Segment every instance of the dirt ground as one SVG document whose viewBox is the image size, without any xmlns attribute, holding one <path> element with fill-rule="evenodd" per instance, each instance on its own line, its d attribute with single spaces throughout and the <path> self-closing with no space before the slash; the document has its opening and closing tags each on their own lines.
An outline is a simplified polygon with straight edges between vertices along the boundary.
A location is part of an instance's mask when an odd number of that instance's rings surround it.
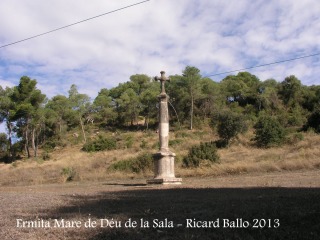
<svg viewBox="0 0 320 240">
<path fill-rule="evenodd" d="M 320 239 L 320 169 L 311 171 L 283 172 L 200 178 L 183 178 L 183 184 L 170 186 L 151 186 L 145 184 L 145 179 L 122 180 L 90 183 L 79 182 L 64 184 L 43 185 L 19 187 L 0 187 L 0 239 L 91 239 L 95 240 L 104 239 L 231 239 Z"/>
</svg>

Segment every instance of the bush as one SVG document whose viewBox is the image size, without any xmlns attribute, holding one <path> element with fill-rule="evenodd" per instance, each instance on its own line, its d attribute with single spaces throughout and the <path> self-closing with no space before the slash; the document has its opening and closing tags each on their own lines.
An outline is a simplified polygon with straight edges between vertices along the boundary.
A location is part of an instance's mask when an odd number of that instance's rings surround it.
<svg viewBox="0 0 320 240">
<path fill-rule="evenodd" d="M 42 149 L 46 150 L 47 151 L 51 151 L 57 146 L 57 142 L 53 140 L 49 140 L 47 141 L 42 145 Z"/>
<path fill-rule="evenodd" d="M 216 162 L 219 160 L 219 156 L 217 154 L 217 150 L 216 146 L 214 142 L 208 142 L 206 143 L 202 143 L 201 142 L 199 146 L 194 146 L 190 149 L 188 154 L 183 160 L 183 166 L 186 167 L 199 167 L 202 161 L 207 160 L 211 162 Z"/>
<path fill-rule="evenodd" d="M 66 167 L 62 169 L 61 173 L 65 178 L 66 181 L 70 181 L 74 180 L 75 176 L 76 176 L 76 172 L 74 168 L 72 167 Z"/>
<path fill-rule="evenodd" d="M 134 142 L 134 137 L 132 135 L 128 135 L 130 136 L 127 136 L 125 140 L 125 144 L 126 148 L 131 148 L 133 146 Z"/>
<path fill-rule="evenodd" d="M 255 137 L 254 139 L 259 147 L 266 147 L 266 148 L 280 145 L 284 142 L 285 136 L 285 128 L 280 124 L 278 120 L 272 117 L 268 116 L 264 116 L 259 118 L 258 122 L 254 125 L 255 131 Z"/>
<path fill-rule="evenodd" d="M 128 172 L 132 172 L 136 173 L 145 172 L 148 170 L 152 170 L 153 168 L 153 158 L 151 154 L 147 153 L 143 153 L 138 156 L 138 157 L 126 160 L 119 161 L 113 164 L 108 168 L 111 170 L 121 171 Z"/>
<path fill-rule="evenodd" d="M 51 157 L 48 151 L 44 151 L 41 155 L 41 156 L 44 161 L 49 160 Z"/>
<path fill-rule="evenodd" d="M 136 173 L 144 172 L 148 170 L 152 170 L 153 168 L 153 158 L 151 154 L 145 154 L 147 153 L 139 155 L 136 159 L 135 158 L 132 162 L 131 166 L 131 170 Z"/>
<path fill-rule="evenodd" d="M 100 135 L 99 135 L 98 139 L 91 141 L 85 144 L 84 145 L 82 149 L 84 151 L 88 152 L 92 152 L 108 150 L 112 150 L 117 148 L 117 143 L 115 139 L 113 138 L 106 138 Z"/>
<path fill-rule="evenodd" d="M 41 147 L 44 150 L 49 152 L 53 151 L 56 147 L 62 147 L 62 148 L 67 146 L 67 140 L 65 138 L 59 137 L 55 137 L 57 138 L 51 138 L 47 139 Z"/>
<path fill-rule="evenodd" d="M 318 109 L 312 113 L 309 117 L 306 124 L 305 123 L 304 130 L 313 129 L 316 133 L 320 133 L 320 109 Z"/>
<path fill-rule="evenodd" d="M 303 137 L 302 133 L 298 132 L 296 133 L 295 133 L 287 137 L 286 142 L 288 144 L 296 144 L 304 139 L 304 135 Z"/>
<path fill-rule="evenodd" d="M 230 140 L 235 137 L 240 133 L 243 133 L 247 131 L 248 127 L 246 122 L 243 116 L 242 115 L 230 112 L 226 112 L 217 116 L 217 119 L 213 119 L 213 126 L 215 125 L 214 121 L 216 121 L 217 125 L 217 131 L 219 136 L 222 141 L 226 142 L 226 145 L 228 145 Z"/>
</svg>

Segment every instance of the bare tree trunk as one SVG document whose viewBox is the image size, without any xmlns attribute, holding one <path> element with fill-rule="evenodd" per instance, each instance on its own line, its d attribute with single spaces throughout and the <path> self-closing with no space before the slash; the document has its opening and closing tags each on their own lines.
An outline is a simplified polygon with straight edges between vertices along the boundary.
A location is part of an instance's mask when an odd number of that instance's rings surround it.
<svg viewBox="0 0 320 240">
<path fill-rule="evenodd" d="M 34 157 L 37 157 L 37 147 L 36 137 L 37 133 L 36 135 L 36 130 L 34 127 L 32 130 L 32 148 L 34 152 Z"/>
<path fill-rule="evenodd" d="M 144 125 L 146 128 L 146 130 L 148 130 L 149 124 L 149 112 L 145 117 L 145 121 Z"/>
<path fill-rule="evenodd" d="M 31 139 L 32 143 L 31 141 L 32 146 L 32 149 L 35 150 L 35 128 L 32 128 L 32 132 Z"/>
<path fill-rule="evenodd" d="M 8 135 L 9 147 L 8 151 L 9 149 L 9 157 L 11 158 L 13 156 L 12 149 L 12 125 L 10 121 L 7 121 Z"/>
<path fill-rule="evenodd" d="M 38 134 L 36 131 L 35 144 L 34 156 L 37 157 L 38 147 L 39 142 L 39 138 L 41 131 L 41 125 L 40 128 L 38 132 Z"/>
<path fill-rule="evenodd" d="M 144 125 L 146 128 L 147 131 L 149 127 L 149 122 L 150 116 L 149 118 L 150 112 L 150 107 L 148 106 L 146 115 L 145 116 L 145 120 Z"/>
<path fill-rule="evenodd" d="M 28 135 L 29 127 L 27 122 L 27 124 L 25 134 L 25 150 L 28 158 L 29 158 L 31 157 L 29 147 L 29 140 Z"/>
<path fill-rule="evenodd" d="M 192 93 L 191 95 L 191 103 L 190 118 L 190 130 L 194 129 L 193 128 L 193 118 L 194 104 L 194 98 Z"/>
<path fill-rule="evenodd" d="M 59 132 L 61 135 L 62 129 L 62 119 L 60 119 L 59 122 Z"/>
<path fill-rule="evenodd" d="M 86 142 L 86 137 L 83 124 L 82 119 L 80 114 L 79 118 L 80 120 L 80 124 L 81 126 L 84 139 L 85 144 Z"/>
<path fill-rule="evenodd" d="M 181 124 L 179 118 L 179 117 L 175 108 L 171 102 L 169 100 L 168 102 L 171 106 L 174 111 L 177 118 L 177 120 L 179 124 L 179 128 L 181 131 Z"/>
</svg>

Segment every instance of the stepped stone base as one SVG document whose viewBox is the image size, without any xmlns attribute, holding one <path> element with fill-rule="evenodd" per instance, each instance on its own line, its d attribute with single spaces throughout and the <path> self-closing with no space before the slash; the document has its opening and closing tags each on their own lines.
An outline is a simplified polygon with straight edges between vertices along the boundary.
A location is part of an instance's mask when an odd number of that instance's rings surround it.
<svg viewBox="0 0 320 240">
<path fill-rule="evenodd" d="M 165 185 L 172 184 L 181 184 L 182 182 L 182 178 L 153 178 L 155 179 L 151 179 L 147 180 L 147 184 L 161 184 Z"/>
<path fill-rule="evenodd" d="M 176 178 L 174 172 L 174 163 L 175 153 L 172 152 L 167 149 L 165 149 L 153 155 L 154 165 L 154 171 L 155 175 L 154 179 L 151 179 L 147 180 L 147 184 L 181 184 L 182 180 L 182 178 Z"/>
</svg>

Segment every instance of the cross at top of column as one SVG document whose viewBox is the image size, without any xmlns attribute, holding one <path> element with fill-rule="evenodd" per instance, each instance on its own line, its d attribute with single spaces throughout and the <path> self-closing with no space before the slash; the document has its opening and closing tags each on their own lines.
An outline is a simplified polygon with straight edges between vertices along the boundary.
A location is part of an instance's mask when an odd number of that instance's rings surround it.
<svg viewBox="0 0 320 240">
<path fill-rule="evenodd" d="M 166 94 L 165 89 L 165 83 L 166 81 L 170 81 L 170 79 L 165 76 L 165 71 L 161 71 L 160 74 L 161 72 L 161 77 L 157 77 L 153 78 L 157 81 L 160 81 L 161 83 L 161 94 Z"/>
</svg>

